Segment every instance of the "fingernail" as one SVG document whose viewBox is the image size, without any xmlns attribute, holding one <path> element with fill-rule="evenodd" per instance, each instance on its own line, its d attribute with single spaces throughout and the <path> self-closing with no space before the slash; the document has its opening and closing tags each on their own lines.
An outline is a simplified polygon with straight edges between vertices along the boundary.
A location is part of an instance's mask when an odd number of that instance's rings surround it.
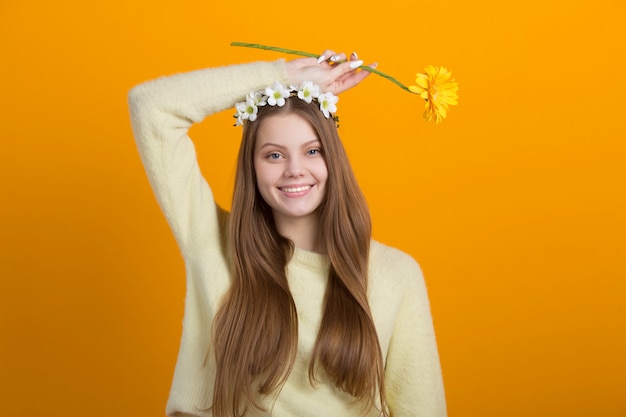
<svg viewBox="0 0 626 417">
<path fill-rule="evenodd" d="M 317 63 L 320 63 L 326 60 L 326 57 L 323 55 L 322 55 L 317 59 Z"/>
<path fill-rule="evenodd" d="M 349 65 L 350 67 L 350 68 L 354 69 L 360 67 L 363 63 L 363 61 L 362 60 L 359 60 L 355 61 L 351 61 Z"/>
<path fill-rule="evenodd" d="M 378 62 L 376 62 L 372 64 L 369 66 L 374 69 L 378 66 Z"/>
<path fill-rule="evenodd" d="M 355 58 L 356 59 L 358 59 L 358 56 L 356 52 L 352 52 L 351 56 Z"/>
<path fill-rule="evenodd" d="M 330 57 L 330 61 L 333 62 L 339 61 L 340 59 L 340 55 L 334 55 Z"/>
</svg>

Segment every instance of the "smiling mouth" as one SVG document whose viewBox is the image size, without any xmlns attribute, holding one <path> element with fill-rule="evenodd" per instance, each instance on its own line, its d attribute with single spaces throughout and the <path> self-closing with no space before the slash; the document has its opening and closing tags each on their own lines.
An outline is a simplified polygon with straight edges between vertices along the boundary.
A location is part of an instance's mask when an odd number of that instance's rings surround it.
<svg viewBox="0 0 626 417">
<path fill-rule="evenodd" d="M 310 185 L 306 185 L 308 186 L 290 187 L 283 187 L 279 188 L 281 191 L 289 193 L 293 193 L 302 192 L 308 190 L 313 187 Z"/>
</svg>

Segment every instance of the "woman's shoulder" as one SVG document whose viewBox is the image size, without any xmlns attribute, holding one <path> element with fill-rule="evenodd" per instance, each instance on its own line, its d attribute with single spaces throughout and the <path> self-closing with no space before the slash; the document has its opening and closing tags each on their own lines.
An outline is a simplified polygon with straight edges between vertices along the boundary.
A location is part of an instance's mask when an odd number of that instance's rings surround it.
<svg viewBox="0 0 626 417">
<path fill-rule="evenodd" d="M 384 264 L 419 267 L 417 262 L 413 256 L 397 248 L 372 239 L 370 246 L 370 262 L 377 264 Z"/>
<path fill-rule="evenodd" d="M 414 257 L 407 253 L 399 249 L 382 243 L 378 241 L 372 240 L 370 247 L 370 258 L 369 263 L 370 273 L 373 277 L 380 275 L 394 280 L 409 281 L 414 281 L 415 279 L 422 280 L 422 271 L 420 266 Z"/>
<path fill-rule="evenodd" d="M 423 301 L 427 296 L 425 281 L 420 266 L 413 256 L 397 248 L 372 240 L 370 248 L 368 283 L 368 290 L 370 302 L 374 309 L 388 309 L 393 305 L 400 305 L 401 301 L 406 299 Z"/>
</svg>

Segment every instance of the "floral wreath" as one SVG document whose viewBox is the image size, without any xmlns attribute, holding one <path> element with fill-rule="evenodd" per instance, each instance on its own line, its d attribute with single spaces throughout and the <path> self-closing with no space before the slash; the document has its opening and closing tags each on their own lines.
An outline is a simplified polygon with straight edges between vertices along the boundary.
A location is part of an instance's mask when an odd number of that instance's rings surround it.
<svg viewBox="0 0 626 417">
<path fill-rule="evenodd" d="M 257 120 L 258 108 L 266 105 L 282 107 L 285 103 L 287 98 L 295 96 L 309 104 L 315 101 L 319 104 L 320 109 L 326 118 L 330 118 L 332 113 L 337 111 L 336 104 L 339 98 L 331 92 L 321 93 L 320 87 L 311 81 L 305 81 L 298 87 L 293 86 L 287 87 L 276 81 L 270 86 L 262 90 L 256 91 L 251 91 L 246 97 L 246 101 L 237 103 L 235 107 L 237 113 L 233 117 L 237 118 L 235 126 L 242 125 L 245 119 L 251 122 Z M 337 122 L 337 117 L 333 115 L 333 119 Z"/>
</svg>

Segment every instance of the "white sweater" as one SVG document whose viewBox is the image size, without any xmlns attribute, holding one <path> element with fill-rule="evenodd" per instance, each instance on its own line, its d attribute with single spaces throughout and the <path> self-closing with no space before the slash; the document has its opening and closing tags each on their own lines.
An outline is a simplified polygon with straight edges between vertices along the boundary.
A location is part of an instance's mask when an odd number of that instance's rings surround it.
<svg viewBox="0 0 626 417">
<path fill-rule="evenodd" d="M 186 268 L 186 297 L 181 344 L 166 411 L 168 415 L 212 416 L 209 411 L 215 379 L 214 360 L 210 354 L 206 362 L 213 318 L 230 281 L 223 235 L 228 214 L 216 205 L 210 188 L 200 172 L 193 144 L 188 135 L 189 128 L 209 115 L 232 107 L 250 91 L 262 89 L 276 81 L 288 84 L 284 61 L 254 63 L 202 70 L 161 78 L 138 85 L 129 94 L 132 125 L 137 145 L 149 180 L 183 255 Z M 368 295 L 385 362 L 385 378 L 388 403 L 392 417 L 443 417 L 447 413 L 440 365 L 427 293 L 420 268 L 410 256 L 398 250 L 373 241 L 369 261 Z M 274 417 L 349 417 L 362 415 L 360 404 L 355 405 L 352 397 L 325 380 L 323 371 L 320 375 L 322 382 L 313 387 L 308 381 L 308 368 L 322 313 L 322 302 L 326 284 L 329 264 L 326 256 L 297 249 L 288 265 L 288 281 L 298 311 L 299 334 L 296 364 L 281 392 L 272 398 L 265 398 L 265 404 Z M 378 416 L 379 412 L 373 409 L 366 416 Z"/>
</svg>

